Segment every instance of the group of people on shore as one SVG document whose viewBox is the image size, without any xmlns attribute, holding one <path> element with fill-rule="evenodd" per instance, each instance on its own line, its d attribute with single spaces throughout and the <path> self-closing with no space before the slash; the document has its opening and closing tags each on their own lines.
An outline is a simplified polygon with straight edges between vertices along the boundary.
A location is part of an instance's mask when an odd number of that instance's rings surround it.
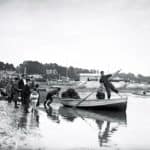
<svg viewBox="0 0 150 150">
<path fill-rule="evenodd" d="M 31 101 L 32 103 L 31 99 L 32 95 L 34 98 L 37 93 L 38 97 L 36 97 L 37 101 L 34 101 L 34 107 L 39 106 L 40 102 L 40 98 L 39 85 L 37 84 L 35 84 L 34 80 L 27 78 L 23 75 L 19 78 L 20 77 L 16 77 L 12 80 L 9 80 L 9 81 L 6 87 L 6 93 L 8 97 L 8 101 L 10 104 L 13 100 L 14 104 L 14 108 L 18 108 L 18 101 L 20 101 L 24 108 L 24 110 L 27 114 Z M 120 72 L 120 70 L 113 74 L 109 74 L 105 75 L 103 70 L 102 72 L 101 70 L 101 74 L 99 82 L 100 84 L 96 95 L 97 99 L 105 99 L 105 92 L 106 90 L 107 98 L 110 99 L 111 97 L 111 91 L 115 92 L 116 93 L 121 96 L 119 93 L 119 91 L 115 88 L 111 82 L 111 77 L 112 77 Z M 52 97 L 60 92 L 61 88 L 56 88 L 51 91 L 48 92 L 45 98 L 44 105 L 45 107 L 51 103 L 52 103 L 53 99 Z"/>
<path fill-rule="evenodd" d="M 13 79 L 9 80 L 6 86 L 6 93 L 8 101 L 8 103 L 14 102 L 14 107 L 17 108 L 18 108 L 18 102 L 20 101 L 24 109 L 24 112 L 28 113 L 30 105 L 32 106 L 32 110 L 35 110 L 40 104 L 40 96 L 39 85 L 34 82 L 33 78 L 31 79 L 27 78 L 23 75 L 19 78 L 20 77 L 16 77 Z M 49 103 L 52 103 L 54 94 L 55 95 L 58 95 L 61 89 L 62 88 L 56 87 L 55 87 L 47 93 L 43 103 L 45 108 L 51 104 Z"/>
<path fill-rule="evenodd" d="M 28 111 L 30 103 L 30 97 L 32 92 L 35 91 L 39 94 L 38 100 L 36 105 L 37 105 L 38 107 L 39 103 L 40 94 L 38 89 L 39 85 L 34 83 L 34 80 L 32 80 L 28 78 L 27 78 L 23 75 L 19 78 L 20 77 L 16 77 L 13 79 L 9 80 L 6 86 L 6 93 L 8 97 L 8 103 L 14 102 L 14 107 L 17 108 L 18 108 L 18 101 L 20 101 L 24 108 L 24 110 L 27 114 L 28 112 Z"/>
</svg>

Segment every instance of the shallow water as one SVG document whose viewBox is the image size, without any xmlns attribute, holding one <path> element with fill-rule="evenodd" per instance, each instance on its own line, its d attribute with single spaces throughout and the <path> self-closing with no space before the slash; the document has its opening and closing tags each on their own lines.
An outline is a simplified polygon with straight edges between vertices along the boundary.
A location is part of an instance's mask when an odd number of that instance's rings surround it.
<svg viewBox="0 0 150 150">
<path fill-rule="evenodd" d="M 63 106 L 57 103 L 53 103 L 49 109 L 45 110 L 42 105 L 37 112 L 25 114 L 22 110 L 22 106 L 18 110 L 14 109 L 13 104 L 8 104 L 2 100 L 0 103 L 0 144 L 0 149 L 6 150 L 4 149 L 26 150 L 31 149 L 42 150 L 69 149 L 73 150 L 76 149 L 91 150 L 104 149 L 109 150 L 113 149 L 117 150 L 136 149 L 150 149 L 149 134 L 150 136 L 150 121 L 149 117 L 150 111 L 150 97 L 136 96 L 128 94 L 128 103 L 126 113 L 119 113 L 99 111 L 99 112 L 88 111 L 63 107 Z"/>
</svg>

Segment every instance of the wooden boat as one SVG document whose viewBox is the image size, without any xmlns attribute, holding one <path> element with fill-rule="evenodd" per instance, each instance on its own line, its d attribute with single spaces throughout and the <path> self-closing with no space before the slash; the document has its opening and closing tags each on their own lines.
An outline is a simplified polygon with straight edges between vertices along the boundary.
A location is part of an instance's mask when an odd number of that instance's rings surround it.
<svg viewBox="0 0 150 150">
<path fill-rule="evenodd" d="M 125 111 L 127 106 L 127 97 L 122 97 L 122 98 L 106 99 L 102 100 L 94 99 L 89 99 L 82 101 L 82 99 L 77 99 L 67 98 L 63 98 L 60 100 L 63 105 L 66 106 L 71 107 L 75 107 L 87 109 L 93 109 L 106 110 L 106 109 L 110 110 L 114 110 Z"/>
<path fill-rule="evenodd" d="M 119 112 L 119 113 L 115 111 L 111 111 L 97 110 L 88 110 L 76 108 L 76 109 L 68 107 L 63 106 L 59 108 L 59 114 L 63 116 L 65 118 L 69 120 L 69 119 L 73 118 L 72 120 L 76 118 L 76 117 L 80 117 L 85 119 L 88 118 L 86 119 L 99 120 L 104 121 L 115 122 L 122 123 L 126 124 L 127 123 L 126 118 L 126 112 Z"/>
</svg>

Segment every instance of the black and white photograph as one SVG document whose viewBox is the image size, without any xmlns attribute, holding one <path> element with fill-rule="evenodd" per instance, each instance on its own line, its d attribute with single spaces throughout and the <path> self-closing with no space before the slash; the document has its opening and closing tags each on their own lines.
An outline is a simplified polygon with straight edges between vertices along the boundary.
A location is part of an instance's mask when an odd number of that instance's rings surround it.
<svg viewBox="0 0 150 150">
<path fill-rule="evenodd" d="M 150 58 L 150 0 L 0 0 L 0 150 L 150 150 L 150 145 Z"/>
</svg>

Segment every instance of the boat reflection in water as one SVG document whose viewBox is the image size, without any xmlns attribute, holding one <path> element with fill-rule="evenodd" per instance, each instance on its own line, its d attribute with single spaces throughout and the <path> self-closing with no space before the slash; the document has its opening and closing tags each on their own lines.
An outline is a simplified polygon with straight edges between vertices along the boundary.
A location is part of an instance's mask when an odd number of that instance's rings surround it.
<svg viewBox="0 0 150 150">
<path fill-rule="evenodd" d="M 114 133 L 118 130 L 119 126 L 124 125 L 126 126 L 127 124 L 126 117 L 126 113 L 124 112 L 117 112 L 107 111 L 91 110 L 87 110 L 74 108 L 64 107 L 60 107 L 59 112 L 59 113 L 65 120 L 72 121 L 72 122 L 77 118 L 79 117 L 92 127 L 88 121 L 90 118 L 93 122 L 94 121 L 98 128 L 98 138 L 100 147 L 105 146 L 109 141 L 109 140 L 113 134 Z"/>
</svg>

